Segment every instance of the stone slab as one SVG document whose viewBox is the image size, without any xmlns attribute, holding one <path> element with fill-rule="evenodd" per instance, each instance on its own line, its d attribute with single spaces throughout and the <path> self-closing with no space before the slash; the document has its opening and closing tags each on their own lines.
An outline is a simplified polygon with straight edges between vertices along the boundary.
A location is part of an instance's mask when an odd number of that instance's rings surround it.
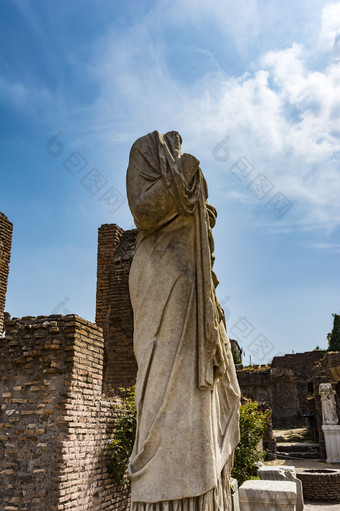
<svg viewBox="0 0 340 511">
<path fill-rule="evenodd" d="M 254 480 L 253 480 L 248 480 L 243 483 L 239 490 L 240 511 L 296 511 L 296 500 L 297 496 L 296 483 L 289 481 Z"/>
<path fill-rule="evenodd" d="M 278 465 L 273 465 L 271 466 L 263 466 L 258 469 L 258 474 L 261 480 L 283 480 L 295 482 L 297 491 L 296 511 L 303 511 L 304 507 L 303 488 L 301 480 L 297 478 L 296 473 L 295 467 L 287 465 L 286 466 Z"/>
</svg>

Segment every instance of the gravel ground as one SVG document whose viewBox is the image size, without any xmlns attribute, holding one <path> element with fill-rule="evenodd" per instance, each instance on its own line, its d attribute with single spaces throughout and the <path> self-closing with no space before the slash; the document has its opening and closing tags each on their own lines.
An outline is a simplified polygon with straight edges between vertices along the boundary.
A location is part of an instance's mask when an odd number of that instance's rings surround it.
<svg viewBox="0 0 340 511">
<path fill-rule="evenodd" d="M 276 465 L 282 465 L 295 466 L 296 470 L 303 469 L 328 469 L 326 468 L 335 469 L 340 469 L 339 464 L 335 464 L 327 463 L 323 461 L 308 460 L 298 459 L 300 460 L 292 459 L 288 459 L 284 460 L 282 459 L 278 459 L 269 462 L 265 462 L 265 466 Z"/>
<path fill-rule="evenodd" d="M 324 510 L 329 511 L 340 511 L 340 503 L 334 503 L 334 501 L 306 501 L 304 506 L 304 510 L 309 511 L 320 511 Z"/>
</svg>

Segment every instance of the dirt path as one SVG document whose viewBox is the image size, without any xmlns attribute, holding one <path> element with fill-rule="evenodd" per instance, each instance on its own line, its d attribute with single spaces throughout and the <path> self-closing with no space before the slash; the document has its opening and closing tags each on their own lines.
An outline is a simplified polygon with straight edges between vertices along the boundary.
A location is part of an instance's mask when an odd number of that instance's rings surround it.
<svg viewBox="0 0 340 511">
<path fill-rule="evenodd" d="M 324 510 L 329 511 L 340 511 L 340 502 L 338 503 L 333 502 L 329 501 L 317 501 L 311 502 L 313 501 L 307 501 L 304 506 L 304 510 L 309 511 L 320 511 Z"/>
</svg>

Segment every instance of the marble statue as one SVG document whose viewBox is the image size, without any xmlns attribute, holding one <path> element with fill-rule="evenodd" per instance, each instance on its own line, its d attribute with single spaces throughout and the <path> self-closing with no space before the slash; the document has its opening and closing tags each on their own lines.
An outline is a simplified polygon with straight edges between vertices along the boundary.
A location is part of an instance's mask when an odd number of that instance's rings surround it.
<svg viewBox="0 0 340 511">
<path fill-rule="evenodd" d="M 207 203 L 207 186 L 198 161 L 194 156 L 181 153 L 182 138 L 174 130 L 163 135 L 155 131 L 138 139 L 132 146 L 127 173 L 127 193 L 129 204 L 138 232 L 135 255 L 131 266 L 129 286 L 134 316 L 134 350 L 138 366 L 136 389 L 137 427 L 135 443 L 129 466 L 131 481 L 131 510 L 136 511 L 187 511 L 191 510 L 216 511 L 229 510 L 229 478 L 234 449 L 239 440 L 239 408 L 240 394 L 229 342 L 224 323 L 224 314 L 216 298 L 215 288 L 218 282 L 212 269 L 214 244 L 211 230 L 216 220 L 216 209 Z"/>
<path fill-rule="evenodd" d="M 338 422 L 337 412 L 336 411 L 335 392 L 332 387 L 331 383 L 323 383 L 319 385 L 319 393 L 321 397 L 322 412 L 323 424 L 326 425 L 336 425 Z"/>
</svg>

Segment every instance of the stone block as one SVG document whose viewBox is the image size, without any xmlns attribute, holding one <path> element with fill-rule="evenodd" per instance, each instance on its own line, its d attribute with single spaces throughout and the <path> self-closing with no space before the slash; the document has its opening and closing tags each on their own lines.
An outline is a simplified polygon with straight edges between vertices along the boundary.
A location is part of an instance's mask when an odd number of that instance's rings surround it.
<svg viewBox="0 0 340 511">
<path fill-rule="evenodd" d="M 275 481 L 283 480 L 295 482 L 297 491 L 296 511 L 303 511 L 304 507 L 303 490 L 302 484 L 301 480 L 296 477 L 296 471 L 294 466 L 286 466 L 279 465 L 275 466 L 263 466 L 258 469 L 258 474 L 261 480 L 277 480 Z"/>
<path fill-rule="evenodd" d="M 327 425 L 323 424 L 322 429 L 324 434 L 326 447 L 327 463 L 340 463 L 340 425 Z"/>
<path fill-rule="evenodd" d="M 296 511 L 296 500 L 297 496 L 296 483 L 289 481 L 255 480 L 248 480 L 243 483 L 239 490 L 240 511 Z"/>
</svg>

